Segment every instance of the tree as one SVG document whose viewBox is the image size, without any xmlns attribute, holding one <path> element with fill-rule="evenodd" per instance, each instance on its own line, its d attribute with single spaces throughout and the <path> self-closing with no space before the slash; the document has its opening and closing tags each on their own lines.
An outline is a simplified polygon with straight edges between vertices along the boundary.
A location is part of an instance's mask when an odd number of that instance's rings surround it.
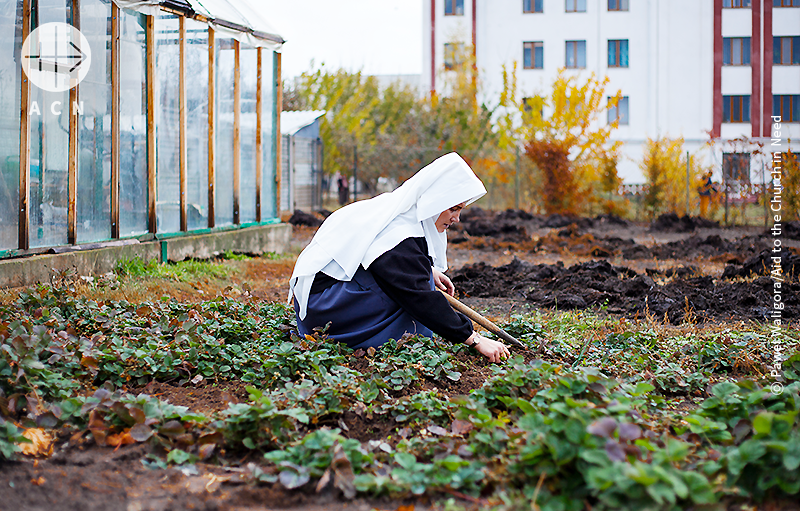
<svg viewBox="0 0 800 511">
<path fill-rule="evenodd" d="M 602 190 L 600 183 L 603 174 L 610 181 L 616 174 L 616 164 L 611 176 L 609 162 L 614 161 L 621 142 L 610 142 L 611 133 L 618 127 L 618 119 L 607 124 L 601 116 L 610 108 L 616 106 L 621 96 L 619 91 L 609 100 L 605 94 L 609 79 L 597 80 L 594 74 L 584 81 L 577 76 L 571 76 L 562 68 L 554 81 L 549 96 L 536 95 L 518 102 L 513 93 L 505 93 L 502 99 L 509 105 L 515 105 L 521 122 L 516 128 L 510 119 L 500 121 L 506 130 L 527 141 L 525 148 L 526 153 L 543 174 L 541 183 L 531 183 L 543 194 L 546 213 L 576 214 L 586 210 L 599 200 L 597 192 Z M 515 87 L 516 78 L 504 80 L 507 87 Z M 551 115 L 545 115 L 546 108 Z"/>
<path fill-rule="evenodd" d="M 783 218 L 790 220 L 800 221 L 800 160 L 797 154 L 788 149 L 786 153 L 781 153 L 781 162 L 773 164 L 776 166 L 781 166 L 781 171 L 782 201 L 783 201 L 782 208 L 784 211 Z"/>
<path fill-rule="evenodd" d="M 648 138 L 645 144 L 644 155 L 640 167 L 644 175 L 647 186 L 643 201 L 645 207 L 651 218 L 661 213 L 668 212 L 678 213 L 685 210 L 687 185 L 689 192 L 689 203 L 693 203 L 698 197 L 697 193 L 701 178 L 707 169 L 701 164 L 701 158 L 697 155 L 690 155 L 690 163 L 687 182 L 687 172 L 683 137 L 672 139 L 666 137 L 655 139 Z"/>
</svg>

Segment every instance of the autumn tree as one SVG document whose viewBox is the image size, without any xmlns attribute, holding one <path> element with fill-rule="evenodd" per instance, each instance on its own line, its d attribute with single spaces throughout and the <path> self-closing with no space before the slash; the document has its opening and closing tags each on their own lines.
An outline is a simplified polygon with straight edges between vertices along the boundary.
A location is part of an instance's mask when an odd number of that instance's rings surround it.
<svg viewBox="0 0 800 511">
<path fill-rule="evenodd" d="M 607 123 L 604 116 L 608 109 L 616 106 L 621 96 L 618 91 L 609 101 L 607 94 L 608 77 L 598 81 L 594 74 L 585 80 L 561 70 L 556 78 L 548 95 L 534 95 L 524 99 L 517 99 L 515 69 L 504 76 L 504 90 L 500 103 L 505 112 L 498 122 L 504 137 L 511 141 L 525 140 L 525 153 L 541 172 L 540 180 L 528 175 L 530 183 L 542 196 L 546 213 L 578 214 L 598 201 L 598 192 L 602 190 L 601 179 L 605 172 L 608 183 L 616 178 L 616 165 L 613 166 L 613 176 L 609 165 L 621 144 L 610 140 L 611 135 L 618 125 L 618 120 Z"/>
<path fill-rule="evenodd" d="M 688 184 L 687 177 L 686 153 L 683 148 L 684 141 L 682 137 L 671 139 L 667 137 L 662 137 L 657 139 L 647 139 L 645 143 L 644 154 L 640 167 L 644 175 L 647 187 L 643 200 L 645 209 L 651 217 L 667 212 L 678 213 L 685 210 L 687 186 L 689 191 L 689 200 L 692 204 L 698 197 L 698 189 L 702 176 L 707 169 L 702 165 L 701 158 L 697 155 L 689 155 L 690 163 L 688 173 Z"/>
</svg>

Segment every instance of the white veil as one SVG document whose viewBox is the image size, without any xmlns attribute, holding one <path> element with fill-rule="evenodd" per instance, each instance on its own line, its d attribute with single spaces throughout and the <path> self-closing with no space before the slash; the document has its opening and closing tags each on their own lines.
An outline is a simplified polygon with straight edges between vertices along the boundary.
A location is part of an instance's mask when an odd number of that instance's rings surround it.
<svg viewBox="0 0 800 511">
<path fill-rule="evenodd" d="M 290 280 L 290 300 L 293 293 L 298 302 L 300 320 L 306 317 L 308 298 L 315 275 L 321 271 L 340 281 L 350 281 L 361 264 L 366 268 L 378 257 L 409 237 L 425 237 L 436 268 L 442 271 L 447 270 L 446 251 L 446 234 L 436 231 L 435 222 L 440 213 L 463 202 L 470 204 L 485 194 L 486 189 L 464 160 L 457 153 L 450 153 L 441 157 L 422 169 L 392 192 L 351 204 L 338 210 L 328 217 L 299 256 Z"/>
</svg>

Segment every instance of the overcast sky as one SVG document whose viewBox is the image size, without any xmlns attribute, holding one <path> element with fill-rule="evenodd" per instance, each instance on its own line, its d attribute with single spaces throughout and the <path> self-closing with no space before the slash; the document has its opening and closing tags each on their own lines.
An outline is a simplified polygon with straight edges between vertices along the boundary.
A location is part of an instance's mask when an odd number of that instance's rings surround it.
<svg viewBox="0 0 800 511">
<path fill-rule="evenodd" d="M 282 53 L 282 74 L 284 78 L 291 78 L 311 69 L 311 59 L 317 68 L 324 62 L 326 68 L 332 70 L 343 68 L 352 72 L 360 70 L 367 74 L 420 74 L 422 65 L 422 0 L 249 0 L 250 4 L 261 12 L 265 19 L 271 23 L 286 41 Z"/>
</svg>

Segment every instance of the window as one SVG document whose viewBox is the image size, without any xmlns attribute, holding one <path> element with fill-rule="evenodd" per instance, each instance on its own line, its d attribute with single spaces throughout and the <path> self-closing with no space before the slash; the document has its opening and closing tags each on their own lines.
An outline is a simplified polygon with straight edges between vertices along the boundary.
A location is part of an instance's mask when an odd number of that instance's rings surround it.
<svg viewBox="0 0 800 511">
<path fill-rule="evenodd" d="M 586 0 L 565 0 L 566 3 L 565 8 L 565 12 L 586 12 Z"/>
<path fill-rule="evenodd" d="M 723 158 L 722 162 L 723 170 L 723 176 L 725 180 L 733 180 L 746 182 L 750 182 L 750 153 L 723 153 Z"/>
<path fill-rule="evenodd" d="M 444 48 L 444 62 L 446 70 L 450 70 L 455 69 L 458 65 L 463 64 L 465 52 L 466 51 L 464 43 L 445 43 Z"/>
<path fill-rule="evenodd" d="M 608 0 L 608 11 L 629 11 L 629 0 Z"/>
<path fill-rule="evenodd" d="M 800 36 L 794 36 L 792 37 L 773 37 L 773 63 L 777 65 L 796 65 L 800 64 Z"/>
<path fill-rule="evenodd" d="M 618 105 L 613 105 L 614 97 L 608 97 L 608 124 L 610 124 L 617 120 L 619 125 L 629 125 L 629 99 L 626 95 L 619 99 Z"/>
<path fill-rule="evenodd" d="M 751 0 L 723 0 L 723 8 L 747 8 L 751 7 Z"/>
<path fill-rule="evenodd" d="M 543 13 L 543 0 L 523 0 L 523 13 Z"/>
<path fill-rule="evenodd" d="M 543 69 L 543 42 L 523 42 L 523 69 Z"/>
<path fill-rule="evenodd" d="M 566 50 L 565 67 L 577 69 L 578 68 L 582 69 L 586 67 L 586 41 L 566 41 Z"/>
<path fill-rule="evenodd" d="M 729 66 L 744 65 L 750 65 L 750 37 L 739 37 L 737 38 L 723 38 L 723 65 Z"/>
<path fill-rule="evenodd" d="M 464 0 L 445 0 L 445 15 L 464 15 Z"/>
<path fill-rule="evenodd" d="M 773 6 L 776 7 L 800 7 L 800 0 L 773 0 Z"/>
<path fill-rule="evenodd" d="M 608 67 L 615 67 L 628 68 L 628 40 L 608 40 Z"/>
<path fill-rule="evenodd" d="M 781 116 L 781 122 L 800 122 L 800 95 L 773 95 L 773 115 Z"/>
<path fill-rule="evenodd" d="M 750 122 L 750 95 L 745 95 L 743 96 L 723 96 L 723 117 L 722 122 L 731 123 L 746 122 Z"/>
</svg>

